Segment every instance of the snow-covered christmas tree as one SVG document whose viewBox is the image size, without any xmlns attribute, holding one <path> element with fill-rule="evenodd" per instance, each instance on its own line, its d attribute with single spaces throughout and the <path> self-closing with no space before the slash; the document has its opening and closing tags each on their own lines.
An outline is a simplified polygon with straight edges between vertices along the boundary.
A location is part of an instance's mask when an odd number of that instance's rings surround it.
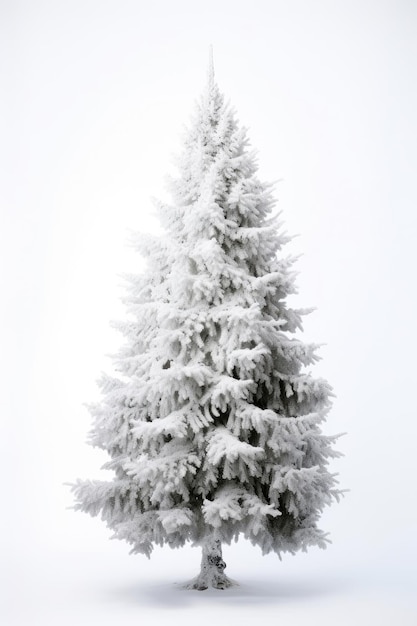
<svg viewBox="0 0 417 626">
<path fill-rule="evenodd" d="M 172 204 L 158 206 L 165 237 L 141 239 L 140 249 L 149 259 L 147 273 L 130 277 L 126 302 L 130 318 L 119 326 L 126 340 L 115 360 L 115 375 L 101 378 L 102 401 L 91 408 L 94 420 L 90 443 L 107 451 L 111 459 L 104 467 L 114 472 L 113 481 L 78 481 L 74 486 L 76 509 L 101 516 L 117 537 L 132 544 L 132 552 L 150 555 L 154 544 L 181 547 L 187 542 L 202 548 L 201 573 L 188 585 L 194 589 L 224 588 L 233 584 L 225 574 L 221 546 L 243 535 L 265 553 L 304 550 L 311 545 L 326 546 L 326 536 L 317 526 L 321 510 L 339 495 L 335 478 L 327 467 L 329 458 L 338 455 L 332 448 L 335 437 L 324 436 L 320 427 L 329 408 L 330 387 L 325 380 L 312 376 L 307 369 L 317 360 L 316 347 L 295 337 L 304 313 L 289 307 L 287 296 L 295 291 L 292 259 L 281 252 L 287 240 L 271 211 L 275 205 L 271 186 L 258 180 L 256 158 L 249 149 L 245 130 L 238 125 L 233 109 L 226 103 L 216 83 L 211 62 L 206 87 L 185 140 L 178 176 L 172 185 Z"/>
</svg>

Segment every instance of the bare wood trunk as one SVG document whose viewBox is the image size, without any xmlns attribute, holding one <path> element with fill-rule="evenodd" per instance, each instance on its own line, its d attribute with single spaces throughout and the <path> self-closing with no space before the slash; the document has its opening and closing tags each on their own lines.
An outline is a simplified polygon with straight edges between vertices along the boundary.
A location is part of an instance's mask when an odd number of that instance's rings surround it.
<svg viewBox="0 0 417 626">
<path fill-rule="evenodd" d="M 221 541 L 217 539 L 209 539 L 202 547 L 202 557 L 200 574 L 186 585 L 187 589 L 205 590 L 210 587 L 218 589 L 224 589 L 236 584 L 226 576 L 224 572 L 226 565 L 222 557 Z"/>
</svg>

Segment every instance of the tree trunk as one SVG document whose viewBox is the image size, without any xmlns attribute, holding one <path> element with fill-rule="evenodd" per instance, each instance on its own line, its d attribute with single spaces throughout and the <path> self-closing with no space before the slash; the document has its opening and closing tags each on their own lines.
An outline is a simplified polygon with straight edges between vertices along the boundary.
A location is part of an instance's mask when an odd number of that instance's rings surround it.
<svg viewBox="0 0 417 626">
<path fill-rule="evenodd" d="M 223 573 L 226 565 L 222 557 L 221 541 L 217 539 L 211 539 L 206 541 L 202 548 L 202 557 L 200 574 L 186 585 L 187 589 L 205 590 L 211 587 L 218 589 L 224 589 L 236 584 Z"/>
</svg>

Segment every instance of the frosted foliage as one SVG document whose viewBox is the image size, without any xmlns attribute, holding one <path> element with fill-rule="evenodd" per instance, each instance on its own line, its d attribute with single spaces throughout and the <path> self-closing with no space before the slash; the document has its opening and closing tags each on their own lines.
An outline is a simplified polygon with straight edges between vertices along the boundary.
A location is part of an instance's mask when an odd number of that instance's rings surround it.
<svg viewBox="0 0 417 626">
<path fill-rule="evenodd" d="M 132 551 L 150 555 L 154 544 L 178 547 L 187 542 L 203 546 L 214 540 L 227 543 L 243 534 L 266 553 L 303 550 L 312 545 L 326 546 L 326 535 L 316 526 L 321 510 L 338 496 L 335 477 L 327 469 L 328 460 L 338 454 L 332 450 L 334 438 L 323 435 L 319 426 L 329 408 L 330 387 L 326 381 L 313 376 L 307 369 L 316 361 L 316 346 L 303 343 L 293 335 L 301 326 L 302 313 L 289 307 L 287 296 L 295 291 L 292 259 L 281 252 L 287 239 L 272 212 L 274 205 L 271 186 L 258 181 L 255 155 L 249 150 L 245 130 L 239 127 L 234 114 L 211 77 L 187 134 L 176 180 L 171 183 L 172 204 L 157 206 L 166 236 L 159 238 L 137 236 L 136 246 L 149 260 L 146 274 L 129 277 L 126 300 L 128 320 L 117 325 L 126 340 L 115 359 L 115 374 L 101 378 L 102 401 L 91 408 L 94 421 L 90 443 L 108 452 L 110 459 L 105 468 L 114 472 L 112 481 L 79 481 L 73 486 L 77 508 L 102 517 L 117 537 L 131 543 Z"/>
</svg>

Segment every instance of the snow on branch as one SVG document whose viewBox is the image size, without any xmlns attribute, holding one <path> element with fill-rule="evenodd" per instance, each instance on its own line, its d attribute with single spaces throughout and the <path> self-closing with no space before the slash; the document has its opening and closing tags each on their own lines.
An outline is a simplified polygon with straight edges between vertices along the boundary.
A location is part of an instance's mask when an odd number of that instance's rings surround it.
<svg viewBox="0 0 417 626">
<path fill-rule="evenodd" d="M 263 502 L 254 494 L 250 494 L 245 490 L 231 485 L 227 485 L 216 492 L 212 500 L 205 499 L 202 509 L 205 521 L 215 528 L 220 528 L 225 521 L 240 522 L 244 520 L 247 524 L 250 517 L 250 523 L 256 523 L 257 529 L 254 534 L 258 532 L 266 516 L 276 517 L 282 514 L 273 504 L 267 504 Z"/>
<path fill-rule="evenodd" d="M 214 430 L 210 437 L 207 447 L 206 453 L 208 462 L 215 466 L 219 465 L 222 460 L 226 460 L 232 462 L 241 459 L 248 464 L 253 464 L 253 462 L 263 457 L 265 453 L 264 448 L 257 447 L 241 441 L 226 428 L 218 425 Z"/>
</svg>

